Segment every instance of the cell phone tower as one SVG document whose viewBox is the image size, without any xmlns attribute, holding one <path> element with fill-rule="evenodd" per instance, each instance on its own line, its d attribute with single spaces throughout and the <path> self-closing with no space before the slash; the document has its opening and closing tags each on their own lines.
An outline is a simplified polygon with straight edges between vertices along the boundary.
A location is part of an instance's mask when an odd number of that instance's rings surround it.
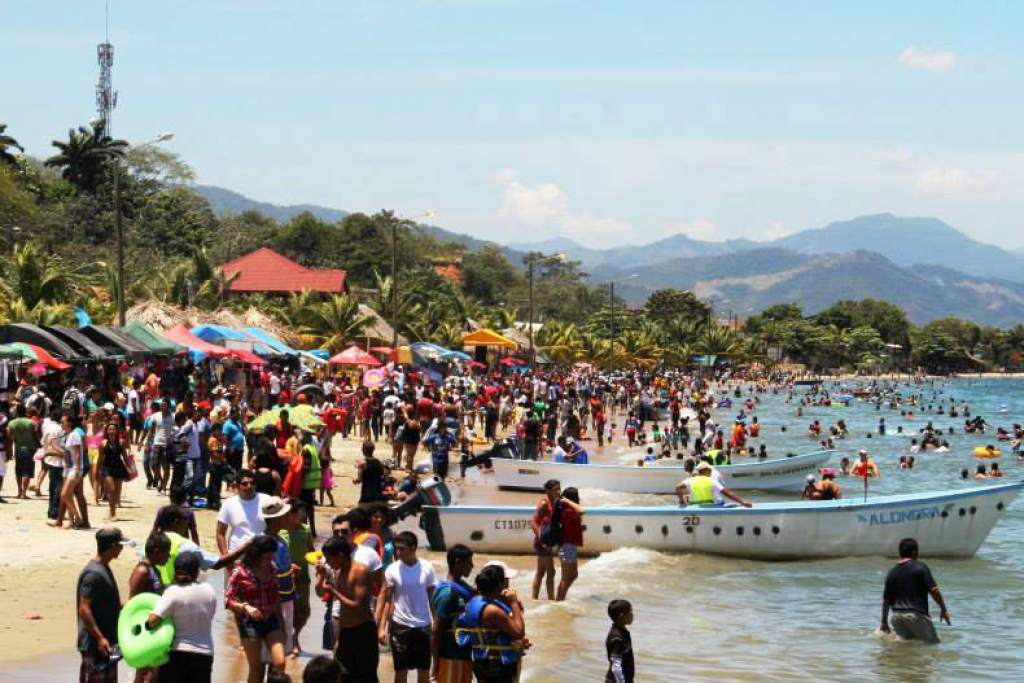
<svg viewBox="0 0 1024 683">
<path fill-rule="evenodd" d="M 117 104 L 117 93 L 112 90 L 112 82 L 111 71 L 113 63 L 114 49 L 108 38 L 109 20 L 109 2 L 105 6 L 105 41 L 97 46 L 97 55 L 100 68 L 100 74 L 96 89 L 96 102 L 99 126 L 106 135 L 112 135 L 111 120 L 112 112 Z"/>
</svg>

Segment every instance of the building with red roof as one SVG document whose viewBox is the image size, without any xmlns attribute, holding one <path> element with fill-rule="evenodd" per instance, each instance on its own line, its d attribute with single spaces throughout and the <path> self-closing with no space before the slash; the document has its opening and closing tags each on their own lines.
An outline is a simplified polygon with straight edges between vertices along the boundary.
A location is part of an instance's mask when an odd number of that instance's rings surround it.
<svg viewBox="0 0 1024 683">
<path fill-rule="evenodd" d="M 269 295 L 282 295 L 294 292 L 308 291 L 313 293 L 325 295 L 348 293 L 346 271 L 339 269 L 309 269 L 267 247 L 264 247 L 221 265 L 221 269 L 226 279 L 230 280 L 227 288 L 229 292 L 236 294 L 261 293 Z"/>
</svg>

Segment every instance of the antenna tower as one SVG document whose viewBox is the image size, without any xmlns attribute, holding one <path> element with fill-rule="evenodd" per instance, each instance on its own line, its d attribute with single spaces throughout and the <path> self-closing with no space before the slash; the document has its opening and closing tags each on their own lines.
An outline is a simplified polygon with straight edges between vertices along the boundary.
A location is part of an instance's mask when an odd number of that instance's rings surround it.
<svg viewBox="0 0 1024 683">
<path fill-rule="evenodd" d="M 105 30 L 105 41 L 97 46 L 97 55 L 100 72 L 99 80 L 96 87 L 96 102 L 99 124 L 106 135 L 111 135 L 111 114 L 117 103 L 117 93 L 112 90 L 112 84 L 111 71 L 113 63 L 114 49 L 113 45 L 109 42 L 107 30 Z M 108 29 L 109 5 L 107 5 L 105 12 L 105 29 Z"/>
</svg>

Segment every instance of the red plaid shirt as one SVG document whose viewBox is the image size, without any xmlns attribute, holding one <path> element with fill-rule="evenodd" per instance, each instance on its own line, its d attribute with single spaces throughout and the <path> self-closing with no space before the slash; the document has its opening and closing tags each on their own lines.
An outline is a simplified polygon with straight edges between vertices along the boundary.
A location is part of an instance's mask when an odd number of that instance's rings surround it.
<svg viewBox="0 0 1024 683">
<path fill-rule="evenodd" d="M 278 588 L 276 579 L 263 580 L 258 577 L 245 566 L 241 566 L 231 575 L 228 588 L 225 594 L 225 604 L 232 602 L 247 604 L 259 609 L 265 620 L 275 613 L 280 602 Z"/>
</svg>

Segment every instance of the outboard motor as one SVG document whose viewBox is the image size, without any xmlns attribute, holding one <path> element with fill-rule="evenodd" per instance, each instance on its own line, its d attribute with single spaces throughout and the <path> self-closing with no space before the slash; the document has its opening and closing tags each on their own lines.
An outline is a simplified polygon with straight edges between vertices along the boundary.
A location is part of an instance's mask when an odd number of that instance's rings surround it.
<svg viewBox="0 0 1024 683">
<path fill-rule="evenodd" d="M 463 453 L 460 462 L 460 476 L 464 478 L 467 470 L 471 467 L 479 466 L 490 467 L 492 458 L 515 459 L 519 459 L 518 444 L 514 438 L 507 438 L 499 441 L 490 449 L 479 454 L 473 456 Z"/>
<path fill-rule="evenodd" d="M 392 511 L 399 521 L 414 515 L 419 515 L 419 525 L 424 530 L 430 549 L 443 552 L 446 548 L 439 516 L 434 508 L 423 510 L 424 505 L 435 506 L 445 506 L 451 503 L 451 494 L 446 484 L 437 477 L 418 484 L 416 493 Z"/>
</svg>

